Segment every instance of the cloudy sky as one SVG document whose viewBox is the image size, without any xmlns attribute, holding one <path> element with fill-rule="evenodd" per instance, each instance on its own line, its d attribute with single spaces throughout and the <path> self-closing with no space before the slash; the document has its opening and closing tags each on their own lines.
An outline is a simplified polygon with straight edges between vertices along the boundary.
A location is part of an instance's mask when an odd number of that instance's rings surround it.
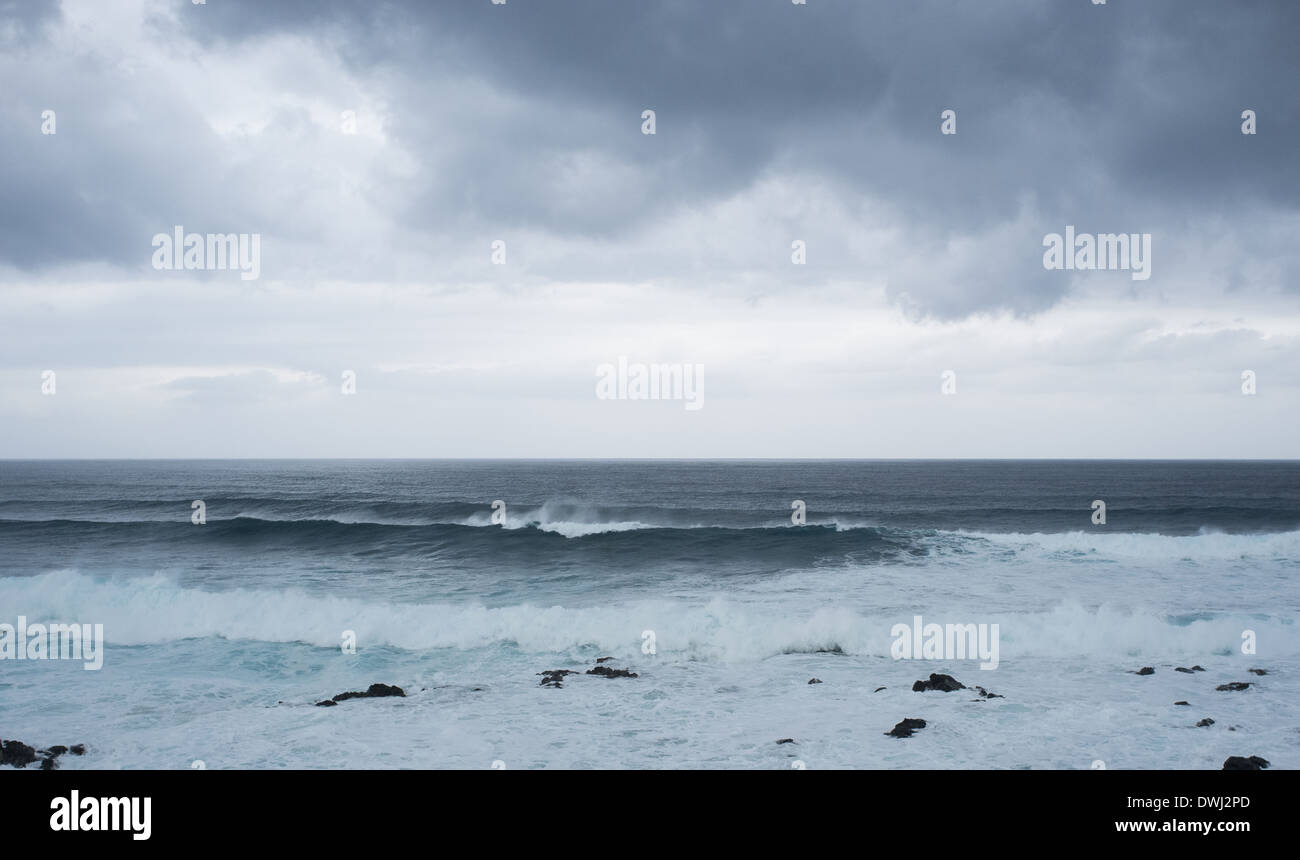
<svg viewBox="0 0 1300 860">
<path fill-rule="evenodd" d="M 913 0 L 536 1 L 206 0 L 0 1 L 0 457 L 1300 457 L 1300 51 L 1300 4 L 1290 0 L 1109 0 Z M 704 365 L 704 405 L 596 398 L 596 367 L 627 361 Z M 1151 234 L 1151 273 L 1045 270 L 1044 235 L 1077 232 Z M 184 231 L 260 235 L 260 274 L 154 269 L 154 235 Z M 940 133 L 943 111 L 955 110 L 957 134 Z M 1242 111 L 1255 110 L 1257 134 L 1242 134 Z M 1243 395 L 1242 371 L 1254 370 L 1257 394 Z M 941 373 L 955 373 L 956 394 L 941 394 Z M 356 394 L 342 393 L 343 372 L 355 372 Z M 643 111 L 655 111 L 655 134 L 643 134 Z M 806 244 L 806 264 L 792 261 L 793 242 Z M 54 370 L 55 394 L 42 393 L 44 371 Z"/>
</svg>

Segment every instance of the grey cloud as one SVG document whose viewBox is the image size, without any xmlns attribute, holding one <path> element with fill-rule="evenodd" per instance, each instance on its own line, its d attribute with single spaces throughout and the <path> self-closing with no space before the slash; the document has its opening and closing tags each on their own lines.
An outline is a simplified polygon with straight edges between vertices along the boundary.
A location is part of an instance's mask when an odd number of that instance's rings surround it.
<svg viewBox="0 0 1300 860">
<path fill-rule="evenodd" d="M 1082 230 L 1177 233 L 1193 215 L 1216 214 L 1244 234 L 1300 202 L 1300 167 L 1290 151 L 1300 129 L 1292 88 L 1300 61 L 1290 42 L 1300 23 L 1300 6 L 1291 2 L 1183 2 L 1041 4 L 1030 0 L 924 0 L 909 4 L 628 2 L 382 3 L 228 0 L 199 7 L 178 0 L 171 7 L 180 30 L 161 18 L 154 24 L 160 44 L 190 38 L 200 51 L 230 50 L 278 35 L 299 34 L 329 48 L 342 66 L 385 95 L 385 131 L 419 166 L 413 177 L 377 172 L 366 192 L 381 218 L 355 247 L 305 163 L 326 143 L 305 118 L 283 110 L 236 164 L 193 106 L 172 95 L 122 124 L 123 107 L 94 81 L 134 88 L 118 98 L 148 102 L 149 90 L 82 60 L 61 93 L 82 109 L 59 120 L 70 132 L 55 143 L 33 135 L 43 85 L 35 74 L 3 110 L 2 144 L 17 157 L 0 168 L 0 261 L 27 268 L 96 259 L 139 268 L 141 239 L 174 223 L 273 232 L 287 243 L 317 244 L 311 277 L 496 277 L 475 267 L 488 237 L 531 231 L 581 244 L 572 260 L 552 254 L 535 277 L 681 279 L 708 290 L 765 268 L 645 247 L 646 235 L 682 216 L 736 198 L 770 177 L 815 177 L 831 184 L 848 212 L 869 204 L 887 204 L 919 248 L 935 248 L 935 270 L 891 271 L 889 295 L 919 313 L 951 318 L 983 309 L 1042 310 L 1068 293 L 1070 281 L 1041 270 L 1040 236 L 1072 222 Z M 998 236 L 983 265 L 967 269 L 942 262 L 946 245 L 986 233 Z M 1279 259 L 1284 288 L 1299 289 L 1292 251 L 1272 243 L 1253 253 Z M 365 247 L 406 243 L 414 232 L 422 238 L 412 259 L 386 261 Z M 820 257 L 823 277 L 854 277 L 856 260 L 833 252 Z M 1258 110 L 1261 134 L 1247 138 L 1238 131 L 1242 108 Z M 939 111 L 958 110 L 958 136 L 939 135 Z M 642 108 L 658 111 L 658 135 L 639 134 Z"/>
<path fill-rule="evenodd" d="M 29 43 L 43 38 L 46 28 L 60 18 L 60 0 L 0 0 L 0 44 L 16 44 Z"/>
</svg>

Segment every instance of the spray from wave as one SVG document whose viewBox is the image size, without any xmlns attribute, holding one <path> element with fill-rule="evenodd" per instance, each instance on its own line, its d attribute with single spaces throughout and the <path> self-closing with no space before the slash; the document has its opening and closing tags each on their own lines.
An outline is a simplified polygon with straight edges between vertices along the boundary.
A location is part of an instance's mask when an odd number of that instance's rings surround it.
<svg viewBox="0 0 1300 860">
<path fill-rule="evenodd" d="M 353 630 L 362 646 L 387 646 L 406 650 L 471 649 L 507 644 L 532 653 L 566 654 L 592 648 L 629 656 L 639 652 L 645 630 L 653 630 L 660 659 L 747 661 L 788 653 L 840 650 L 851 655 L 886 657 L 890 652 L 890 627 L 911 617 L 864 616 L 842 607 L 823 606 L 799 613 L 780 605 L 738 605 L 721 597 L 698 601 L 654 600 L 581 608 L 522 605 L 493 608 L 472 604 L 391 604 L 287 590 L 239 589 L 221 592 L 182 587 L 163 576 L 105 581 L 67 570 L 32 577 L 0 578 L 0 606 L 7 615 L 103 623 L 109 646 L 160 644 L 183 639 L 211 637 L 338 647 L 344 630 Z M 1254 629 L 1276 657 L 1300 654 L 1300 631 L 1289 617 L 1238 614 L 1206 614 L 1196 617 L 1171 617 L 1147 612 L 1064 603 L 1044 612 L 994 614 L 976 619 L 927 617 L 927 621 L 983 622 L 1000 624 L 1003 661 L 1020 657 L 1191 657 L 1235 652 L 1243 629 Z"/>
</svg>

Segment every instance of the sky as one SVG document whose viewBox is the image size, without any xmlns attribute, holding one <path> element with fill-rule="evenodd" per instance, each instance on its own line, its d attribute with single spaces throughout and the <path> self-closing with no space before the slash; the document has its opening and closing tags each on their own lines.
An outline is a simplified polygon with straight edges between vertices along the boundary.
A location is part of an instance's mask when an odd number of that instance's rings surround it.
<svg viewBox="0 0 1300 860">
<path fill-rule="evenodd" d="M 389 2 L 214 0 L 0 0 L 0 457 L 249 457 L 1294 458 L 1300 455 L 1300 50 L 1300 5 L 1292 0 L 1049 0 L 807 0 L 609 0 Z M 1149 271 L 1045 268 L 1045 237 L 1065 233 L 1149 235 Z M 157 237 L 181 233 L 256 236 L 257 270 L 158 268 Z M 690 369 L 699 391 L 654 400 L 601 394 L 599 368 L 620 363 Z"/>
</svg>

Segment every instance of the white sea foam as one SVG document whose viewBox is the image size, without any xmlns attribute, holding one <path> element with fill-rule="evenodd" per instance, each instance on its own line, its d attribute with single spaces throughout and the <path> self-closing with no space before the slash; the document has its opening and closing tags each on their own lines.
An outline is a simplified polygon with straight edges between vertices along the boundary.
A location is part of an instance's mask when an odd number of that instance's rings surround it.
<svg viewBox="0 0 1300 860">
<path fill-rule="evenodd" d="M 1271 559 L 1300 560 L 1300 531 L 1254 534 L 1234 534 L 1219 532 L 1207 532 L 1185 536 L 1148 533 L 1107 532 L 1100 528 L 1093 531 L 1076 531 L 1061 533 L 995 533 L 972 531 L 956 531 L 949 534 L 982 539 L 994 545 L 1027 552 L 1074 554 L 1088 554 L 1106 557 L 1161 560 L 1176 559 L 1206 560 Z"/>
<path fill-rule="evenodd" d="M 338 646 L 342 630 L 355 630 L 360 642 L 412 650 L 481 648 L 508 642 L 529 653 L 569 653 L 589 646 L 628 654 L 640 646 L 643 630 L 654 630 L 659 654 L 666 659 L 754 660 L 785 653 L 838 648 L 856 655 L 888 656 L 891 626 L 910 617 L 856 612 L 827 600 L 792 604 L 789 599 L 742 603 L 714 595 L 692 600 L 649 600 L 590 607 L 513 605 L 501 607 L 443 603 L 395 604 L 288 590 L 241 589 L 214 591 L 182 587 L 164 576 L 103 580 L 69 570 L 36 576 L 0 579 L 0 610 L 34 619 L 67 618 L 104 624 L 107 645 L 137 645 L 206 637 Z M 979 618 L 932 618 L 937 621 L 999 623 L 1004 661 L 1021 656 L 1182 657 L 1231 652 L 1239 646 L 1243 629 L 1253 629 L 1274 655 L 1300 654 L 1300 631 L 1292 616 L 1222 614 L 1186 619 L 1112 606 L 1088 607 L 1066 601 L 1042 612 L 993 613 Z"/>
</svg>

